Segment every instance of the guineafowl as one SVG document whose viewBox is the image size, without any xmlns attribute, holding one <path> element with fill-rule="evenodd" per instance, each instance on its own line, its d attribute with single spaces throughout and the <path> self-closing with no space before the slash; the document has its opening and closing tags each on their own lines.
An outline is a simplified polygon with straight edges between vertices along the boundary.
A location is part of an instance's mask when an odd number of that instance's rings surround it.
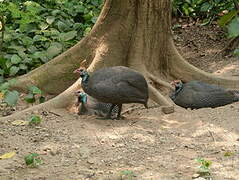
<svg viewBox="0 0 239 180">
<path fill-rule="evenodd" d="M 197 109 L 207 107 L 211 107 L 213 108 L 226 105 L 235 102 L 239 101 L 239 91 L 233 90 L 228 90 L 218 86 L 214 85 L 212 85 L 198 81 L 191 81 L 187 83 L 183 84 L 180 80 L 176 80 L 171 83 L 175 86 L 175 91 L 171 94 L 170 98 L 174 101 L 174 103 L 182 107 L 186 108 Z"/>
<path fill-rule="evenodd" d="M 79 91 L 78 91 L 75 93 L 77 97 L 77 102 L 76 104 L 79 108 L 78 114 L 81 115 L 87 114 L 90 115 L 94 115 L 103 116 L 101 117 L 106 116 L 109 111 L 112 104 L 108 103 L 103 103 L 98 101 L 92 97 L 83 92 Z M 119 109 L 118 106 L 115 106 L 112 111 L 112 115 L 114 118 L 117 114 Z"/>
<path fill-rule="evenodd" d="M 81 84 L 84 91 L 89 95 L 101 102 L 108 103 L 112 103 L 112 105 L 106 117 L 110 119 L 113 108 L 117 105 L 119 108 L 117 119 L 119 119 L 121 114 L 122 104 L 127 103 L 139 103 L 143 104 L 147 109 L 148 93 L 148 86 L 146 81 L 144 77 L 138 72 L 129 68 L 122 66 L 117 66 L 113 67 L 103 68 L 96 71 L 90 76 L 84 68 L 79 68 L 73 72 L 79 73 L 82 79 Z"/>
</svg>

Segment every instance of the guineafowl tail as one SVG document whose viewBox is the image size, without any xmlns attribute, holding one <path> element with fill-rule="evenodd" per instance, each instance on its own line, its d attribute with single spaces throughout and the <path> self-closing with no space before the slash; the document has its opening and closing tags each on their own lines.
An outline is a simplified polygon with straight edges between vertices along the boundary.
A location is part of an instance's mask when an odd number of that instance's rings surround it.
<svg viewBox="0 0 239 180">
<path fill-rule="evenodd" d="M 148 108 L 147 102 L 146 101 L 144 104 L 145 108 L 149 109 Z"/>
<path fill-rule="evenodd" d="M 234 95 L 234 102 L 235 102 L 239 101 L 239 91 L 237 90 L 231 90 L 231 91 Z"/>
</svg>

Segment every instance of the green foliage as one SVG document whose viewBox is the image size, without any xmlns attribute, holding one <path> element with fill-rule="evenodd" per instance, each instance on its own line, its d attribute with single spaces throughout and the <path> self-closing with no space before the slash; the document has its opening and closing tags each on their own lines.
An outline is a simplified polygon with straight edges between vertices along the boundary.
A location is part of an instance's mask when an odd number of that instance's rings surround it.
<svg viewBox="0 0 239 180">
<path fill-rule="evenodd" d="M 34 86 L 29 86 L 28 89 L 29 92 L 28 93 L 24 98 L 24 100 L 28 103 L 32 103 L 36 102 L 37 98 L 40 104 L 41 103 L 45 102 L 45 98 L 42 94 L 42 92 L 38 87 Z"/>
<path fill-rule="evenodd" d="M 123 179 L 132 180 L 136 179 L 133 177 L 136 177 L 136 175 L 133 171 L 129 170 L 124 170 L 120 172 L 121 178 Z"/>
<path fill-rule="evenodd" d="M 3 39 L 3 46 L 0 50 L 0 73 L 5 77 L 14 76 L 24 74 L 37 67 L 47 62 L 67 49 L 72 46 L 77 42 L 91 30 L 91 28 L 96 21 L 100 11 L 102 0 L 48 0 L 43 3 L 39 0 L 33 0 L 29 1 L 23 0 L 15 1 L 17 0 L 9 1 L 3 0 L 5 1 L 0 1 L 0 17 L 4 15 L 5 25 L 4 38 L 0 34 L 0 39 Z"/>
<path fill-rule="evenodd" d="M 218 20 L 218 24 L 222 27 L 229 23 L 236 15 L 237 17 L 238 11 L 239 10 L 233 10 L 228 13 L 224 15 Z"/>
<path fill-rule="evenodd" d="M 1 75 L 0 77 L 0 91 L 2 96 L 3 94 L 3 99 L 6 104 L 7 102 L 7 105 L 11 106 L 15 106 L 19 98 L 19 93 L 17 91 L 13 90 L 9 90 L 10 86 L 14 84 L 17 81 L 14 79 L 8 81 L 4 81 L 3 77 Z"/>
<path fill-rule="evenodd" d="M 198 158 L 195 160 L 199 163 L 200 163 L 199 171 L 200 170 L 199 172 L 204 173 L 209 173 L 210 175 L 209 169 L 210 171 L 210 167 L 212 163 L 210 160 L 206 160 L 202 158 Z"/>
<path fill-rule="evenodd" d="M 236 16 L 228 25 L 227 27 L 228 31 L 228 37 L 230 38 L 234 38 L 239 36 L 239 16 Z"/>
<path fill-rule="evenodd" d="M 224 10 L 228 10 L 230 11 L 234 9 L 234 5 L 233 0 L 173 0 L 173 14 L 177 16 L 181 15 L 182 16 L 187 16 L 204 19 L 204 21 L 203 25 L 207 24 L 217 17 L 217 15 L 223 11 Z"/>
<path fill-rule="evenodd" d="M 9 91 L 9 90 L 5 92 L 4 97 L 4 101 L 10 106 L 15 106 L 19 98 L 19 92 L 18 92 L 14 90 L 15 91 Z"/>
<path fill-rule="evenodd" d="M 223 16 L 219 19 L 218 23 L 221 27 L 225 27 L 226 26 L 228 33 L 228 38 L 238 38 L 239 36 L 239 15 L 238 17 L 239 10 L 233 10 Z M 237 48 L 233 51 L 234 55 L 239 56 L 239 49 Z"/>
<path fill-rule="evenodd" d="M 36 115 L 32 115 L 29 119 L 29 125 L 39 125 L 41 122 L 42 121 L 40 117 Z"/>
<path fill-rule="evenodd" d="M 236 48 L 234 51 L 234 55 L 239 56 L 239 48 Z"/>
<path fill-rule="evenodd" d="M 40 165 L 41 163 L 42 165 L 42 161 L 39 157 L 39 154 L 35 153 L 32 153 L 26 156 L 25 157 L 24 159 L 27 166 L 36 167 Z"/>
</svg>

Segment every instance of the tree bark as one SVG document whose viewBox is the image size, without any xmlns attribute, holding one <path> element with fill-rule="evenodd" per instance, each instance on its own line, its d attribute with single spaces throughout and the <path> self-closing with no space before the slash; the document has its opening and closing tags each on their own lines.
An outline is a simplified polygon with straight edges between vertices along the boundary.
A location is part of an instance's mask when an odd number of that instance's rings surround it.
<svg viewBox="0 0 239 180">
<path fill-rule="evenodd" d="M 88 71 L 91 73 L 100 68 L 121 65 L 127 66 L 142 73 L 148 81 L 150 93 L 150 98 L 164 107 L 165 112 L 173 112 L 173 102 L 161 94 L 165 87 L 172 89 L 171 85 L 167 82 L 173 79 L 180 79 L 186 82 L 192 80 L 199 80 L 220 85 L 226 87 L 235 88 L 239 87 L 238 79 L 228 78 L 220 78 L 216 76 L 200 70 L 186 62 L 178 52 L 175 47 L 172 39 L 171 26 L 171 0 L 105 0 L 102 12 L 91 32 L 76 45 L 54 59 L 29 73 L 23 76 L 18 78 L 18 82 L 14 88 L 24 90 L 27 85 L 33 84 L 39 87 L 49 94 L 61 94 L 48 102 L 45 107 L 62 108 L 71 105 L 74 98 L 74 91 L 80 88 L 80 81 L 75 82 L 77 78 L 72 72 L 79 66 L 82 60 L 87 59 Z"/>
</svg>

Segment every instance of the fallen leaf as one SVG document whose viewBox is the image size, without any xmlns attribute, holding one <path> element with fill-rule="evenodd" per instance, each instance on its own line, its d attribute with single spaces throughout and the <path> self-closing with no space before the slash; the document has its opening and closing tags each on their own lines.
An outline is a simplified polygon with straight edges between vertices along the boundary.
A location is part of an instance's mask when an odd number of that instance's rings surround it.
<svg viewBox="0 0 239 180">
<path fill-rule="evenodd" d="M 4 93 L 0 93 L 0 99 L 4 99 Z"/>
<path fill-rule="evenodd" d="M 28 121 L 20 120 L 16 120 L 11 123 L 12 124 L 18 126 L 23 126 L 28 124 L 29 122 Z"/>
<path fill-rule="evenodd" d="M 10 153 L 2 154 L 4 155 L 0 156 L 0 159 L 6 159 L 11 158 L 17 153 L 13 152 L 8 152 Z"/>
</svg>

